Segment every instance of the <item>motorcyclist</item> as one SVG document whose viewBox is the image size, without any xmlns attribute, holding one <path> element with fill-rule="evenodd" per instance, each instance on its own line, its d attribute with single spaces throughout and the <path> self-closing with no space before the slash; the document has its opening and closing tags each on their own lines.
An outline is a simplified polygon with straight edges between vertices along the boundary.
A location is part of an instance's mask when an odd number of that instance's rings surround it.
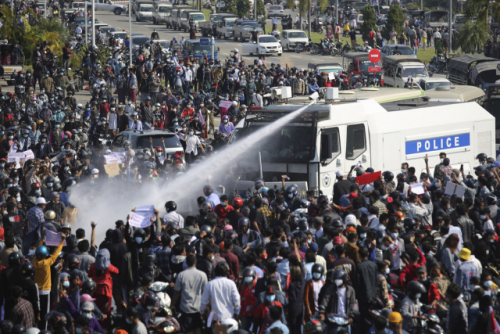
<svg viewBox="0 0 500 334">
<path fill-rule="evenodd" d="M 229 121 L 229 119 L 228 115 L 224 115 L 223 117 L 222 115 L 222 122 L 220 125 L 219 130 L 222 135 L 226 137 L 228 137 L 232 134 L 234 130 L 234 126 L 232 122 Z"/>
<path fill-rule="evenodd" d="M 298 198 L 297 187 L 293 186 L 289 186 L 286 190 L 285 200 L 287 204 L 288 207 L 292 212 L 299 208 L 306 208 L 307 204 L 304 200 L 299 197 Z"/>
<path fill-rule="evenodd" d="M 427 292 L 423 284 L 417 281 L 412 281 L 408 283 L 407 290 L 408 294 L 403 300 L 401 306 L 401 314 L 403 318 L 403 329 L 411 333 L 419 328 L 419 321 L 428 319 L 424 314 L 423 316 L 420 307 L 419 300 L 423 294 L 427 293 Z"/>
</svg>

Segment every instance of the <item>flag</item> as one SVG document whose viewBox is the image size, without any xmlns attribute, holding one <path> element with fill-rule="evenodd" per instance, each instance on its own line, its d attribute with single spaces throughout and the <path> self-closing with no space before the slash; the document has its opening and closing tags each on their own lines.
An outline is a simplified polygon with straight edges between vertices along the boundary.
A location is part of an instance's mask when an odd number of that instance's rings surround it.
<svg viewBox="0 0 500 334">
<path fill-rule="evenodd" d="M 198 113 L 199 113 L 199 119 L 201 124 L 204 125 L 205 125 L 205 121 L 201 111 L 201 108 Z"/>
<path fill-rule="evenodd" d="M 500 326 L 495 318 L 493 309 L 490 305 L 489 309 L 490 315 L 490 319 L 491 333 L 494 334 L 500 334 Z"/>
</svg>

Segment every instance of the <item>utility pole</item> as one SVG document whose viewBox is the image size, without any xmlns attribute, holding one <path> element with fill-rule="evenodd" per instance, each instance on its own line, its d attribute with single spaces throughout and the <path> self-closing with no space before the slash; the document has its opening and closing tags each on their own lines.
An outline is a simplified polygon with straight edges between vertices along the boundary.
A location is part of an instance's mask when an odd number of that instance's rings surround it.
<svg viewBox="0 0 500 334">
<path fill-rule="evenodd" d="M 336 17 L 336 24 L 339 24 L 339 7 L 338 0 L 336 0 L 336 11 L 335 9 Z"/>
<path fill-rule="evenodd" d="M 45 5 L 44 12 L 44 18 L 47 19 L 47 9 L 48 11 L 47 6 L 47 0 L 45 0 L 45 4 L 44 7 Z M 11 3 L 13 3 L 13 0 L 11 0 Z M 11 9 L 12 11 L 12 8 Z"/>
<path fill-rule="evenodd" d="M 96 37 L 95 28 L 95 0 L 92 0 L 92 47 L 94 48 L 96 46 L 95 41 L 95 35 Z"/>
<path fill-rule="evenodd" d="M 254 20 L 258 21 L 257 6 L 257 1 L 259 0 L 254 0 Z"/>
<path fill-rule="evenodd" d="M 309 38 L 311 38 L 311 24 L 312 26 L 311 19 L 311 4 L 312 0 L 308 0 L 308 5 L 309 3 L 308 10 L 308 30 Z"/>
<path fill-rule="evenodd" d="M 131 21 L 132 23 L 131 16 L 131 9 L 132 7 L 131 0 L 129 0 L 129 31 L 128 35 L 130 36 L 129 39 L 129 66 L 132 66 L 132 26 Z"/>
<path fill-rule="evenodd" d="M 452 34 L 453 36 L 452 27 L 452 5 L 453 1 L 451 0 L 449 0 L 449 26 L 448 30 L 449 34 L 449 47 L 448 51 L 449 53 L 452 49 Z"/>
<path fill-rule="evenodd" d="M 420 10 L 423 11 L 423 0 L 421 0 L 421 3 Z"/>
<path fill-rule="evenodd" d="M 88 9 L 86 4 L 85 6 L 85 33 L 83 37 L 84 37 L 85 41 L 85 45 L 87 48 L 88 44 Z"/>
</svg>

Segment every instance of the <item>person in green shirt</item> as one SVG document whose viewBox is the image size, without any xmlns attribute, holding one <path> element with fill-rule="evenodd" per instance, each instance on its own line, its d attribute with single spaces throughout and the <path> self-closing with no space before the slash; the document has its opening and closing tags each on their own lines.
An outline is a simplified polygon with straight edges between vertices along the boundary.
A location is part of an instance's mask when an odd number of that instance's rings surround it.
<svg viewBox="0 0 500 334">
<path fill-rule="evenodd" d="M 443 51 L 443 43 L 441 39 L 437 39 L 435 43 L 435 50 L 436 54 L 442 53 Z"/>
</svg>

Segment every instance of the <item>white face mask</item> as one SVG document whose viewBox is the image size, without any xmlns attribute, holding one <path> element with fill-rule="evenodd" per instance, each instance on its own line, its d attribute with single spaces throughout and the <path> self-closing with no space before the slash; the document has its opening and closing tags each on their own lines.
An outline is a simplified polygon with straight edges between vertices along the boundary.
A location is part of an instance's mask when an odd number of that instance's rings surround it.
<svg viewBox="0 0 500 334">
<path fill-rule="evenodd" d="M 335 283 L 337 286 L 342 286 L 343 284 L 343 280 L 341 279 L 337 279 L 336 278 Z"/>
</svg>

